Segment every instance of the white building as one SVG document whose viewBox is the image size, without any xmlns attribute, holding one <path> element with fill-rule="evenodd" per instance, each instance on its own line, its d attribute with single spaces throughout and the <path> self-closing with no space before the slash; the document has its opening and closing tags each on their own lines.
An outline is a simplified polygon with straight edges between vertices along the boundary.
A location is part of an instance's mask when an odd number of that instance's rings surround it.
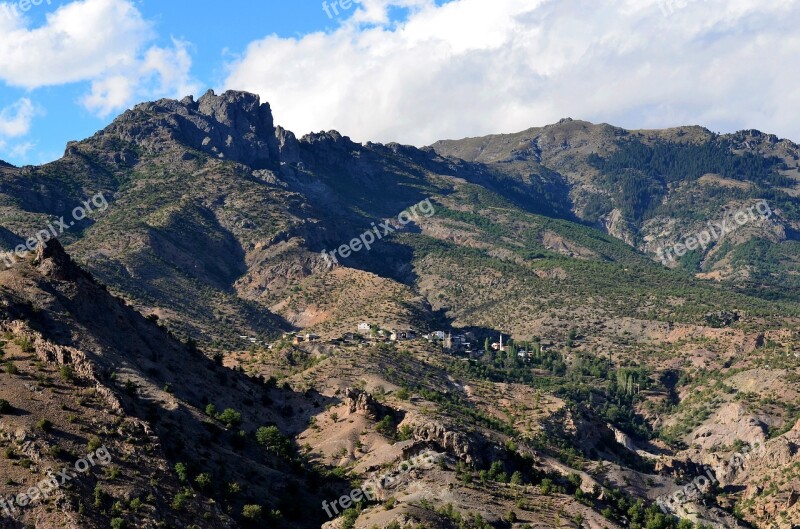
<svg viewBox="0 0 800 529">
<path fill-rule="evenodd" d="M 499 340 L 499 342 L 493 343 L 491 344 L 491 348 L 496 351 L 506 352 L 505 351 L 506 349 L 504 344 L 503 343 L 503 337 L 501 333 Z"/>
</svg>

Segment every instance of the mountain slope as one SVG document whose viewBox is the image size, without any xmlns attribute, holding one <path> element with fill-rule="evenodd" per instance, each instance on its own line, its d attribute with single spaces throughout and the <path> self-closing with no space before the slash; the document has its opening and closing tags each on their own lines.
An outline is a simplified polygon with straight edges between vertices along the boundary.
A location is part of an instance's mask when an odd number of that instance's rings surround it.
<svg viewBox="0 0 800 529">
<path fill-rule="evenodd" d="M 144 525 L 170 521 L 217 527 L 265 523 L 317 527 L 329 517 L 318 507 L 386 469 L 401 476 L 397 488 L 338 515 L 330 527 L 392 527 L 409 522 L 429 527 L 514 527 L 514 523 L 570 527 L 673 527 L 680 523 L 660 512 L 655 500 L 693 481 L 704 464 L 712 468 L 719 484 L 673 510 L 697 523 L 766 528 L 780 511 L 780 529 L 800 523 L 796 475 L 798 335 L 797 245 L 797 145 L 752 130 L 722 137 L 699 127 L 640 132 L 570 120 L 516 134 L 438 143 L 427 148 L 354 142 L 334 130 L 300 137 L 273 124 L 270 108 L 251 93 L 208 93 L 200 97 L 139 104 L 89 139 L 69 144 L 62 159 L 40 167 L 0 167 L 0 246 L 10 250 L 50 226 L 61 226 L 60 240 L 88 276 L 51 241 L 40 258 L 3 259 L 3 320 L 10 371 L 1 375 L 14 426 L 30 435 L 43 418 L 56 426 L 35 445 L 47 453 L 56 440 L 77 457 L 89 440 L 80 428 L 97 422 L 105 433 L 122 420 L 130 431 L 149 427 L 155 442 L 123 445 L 117 436 L 100 438 L 148 467 L 148 476 L 124 473 L 122 485 L 97 472 L 51 511 L 42 506 L 28 515 L 69 522 L 103 527 L 113 517 Z M 665 266 L 655 258 L 657 249 L 682 242 L 714 222 L 767 200 L 771 213 Z M 389 344 L 377 336 L 350 336 L 361 322 L 386 330 L 411 328 L 473 338 L 469 352 L 424 338 Z M 428 448 L 440 457 L 437 467 L 404 475 L 400 463 Z M 10 490 L 42 473 L 20 457 Z M 55 380 L 67 358 L 79 358 L 77 382 Z M 728 464 L 738 450 L 765 447 L 740 467 Z M 34 379 L 52 385 L 41 401 L 25 392 Z M 320 335 L 319 340 L 294 344 L 287 330 Z M 86 505 L 99 481 L 99 506 Z M 100 397 L 116 402 L 106 414 Z M 491 345 L 503 334 L 505 349 Z"/>
<path fill-rule="evenodd" d="M 55 240 L 35 256 L 0 273 L 0 325 L 4 334 L 2 359 L 5 365 L 0 391 L 6 459 L 1 463 L 6 481 L 1 485 L 3 498 L 22 492 L 47 477 L 44 471 L 67 467 L 102 444 L 111 459 L 59 489 L 53 500 L 43 501 L 11 514 L 20 523 L 46 527 L 108 527 L 112 518 L 129 527 L 189 526 L 208 527 L 234 527 L 246 518 L 244 505 L 259 505 L 265 522 L 273 511 L 293 527 L 318 525 L 291 493 L 317 478 L 317 473 L 292 451 L 276 455 L 259 445 L 255 433 L 260 426 L 275 425 L 288 435 L 303 428 L 315 405 L 321 407 L 326 399 L 268 387 L 264 382 L 221 367 L 191 347 L 186 347 L 161 328 L 110 295 L 70 259 Z M 209 404 L 220 410 L 236 410 L 213 416 Z M 316 503 L 314 493 L 309 494 L 306 505 Z M 294 409 L 290 415 L 279 410 Z"/>
<path fill-rule="evenodd" d="M 557 124 L 513 134 L 439 142 L 433 145 L 437 153 L 487 165 L 495 173 L 516 181 L 544 177 L 557 179 L 566 188 L 572 213 L 581 220 L 610 233 L 658 259 L 657 253 L 708 229 L 708 222 L 732 221 L 733 214 L 763 199 L 769 206 L 770 218 L 748 224 L 733 235 L 720 237 L 678 259 L 666 259 L 665 264 L 709 277 L 729 279 L 735 284 L 745 288 L 754 284 L 778 286 L 786 283 L 795 284 L 796 278 L 792 271 L 798 263 L 797 229 L 800 221 L 797 198 L 800 193 L 800 146 L 757 131 L 743 131 L 735 134 L 718 135 L 699 127 L 684 127 L 666 130 L 636 131 L 566 119 Z M 754 239 L 781 257 L 777 266 L 768 266 L 765 260 L 748 258 L 738 247 Z"/>
</svg>

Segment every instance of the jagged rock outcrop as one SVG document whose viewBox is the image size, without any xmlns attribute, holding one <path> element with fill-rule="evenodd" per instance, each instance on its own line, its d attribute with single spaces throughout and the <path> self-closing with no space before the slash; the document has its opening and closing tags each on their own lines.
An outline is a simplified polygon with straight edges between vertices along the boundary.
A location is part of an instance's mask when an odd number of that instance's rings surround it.
<svg viewBox="0 0 800 529">
<path fill-rule="evenodd" d="M 99 135 L 117 136 L 125 141 L 134 143 L 156 152 L 163 148 L 161 137 L 177 141 L 215 157 L 240 162 L 255 168 L 274 168 L 278 166 L 279 148 L 270 105 L 261 101 L 258 95 L 236 91 L 228 91 L 218 96 L 211 89 L 196 101 L 190 96 L 180 101 L 165 99 L 138 105 L 123 114 Z"/>
<path fill-rule="evenodd" d="M 280 160 L 282 163 L 295 164 L 300 161 L 300 145 L 294 133 L 279 126 L 278 126 L 275 133 L 277 139 L 280 156 Z"/>
<path fill-rule="evenodd" d="M 470 465 L 480 463 L 482 459 L 474 441 L 467 434 L 450 429 L 442 423 L 432 422 L 433 423 L 416 424 L 412 426 L 412 438 L 416 441 L 426 443 L 431 443 L 437 446 Z"/>
<path fill-rule="evenodd" d="M 371 394 L 355 388 L 346 388 L 345 393 L 345 401 L 350 413 L 357 413 L 365 416 L 372 421 L 377 420 L 386 414 L 388 410 L 385 406 L 381 405 Z"/>
<path fill-rule="evenodd" d="M 57 239 L 52 239 L 46 243 L 38 245 L 36 256 L 34 263 L 43 275 L 59 280 L 73 280 L 81 275 L 88 275 L 84 271 L 77 266 Z"/>
</svg>

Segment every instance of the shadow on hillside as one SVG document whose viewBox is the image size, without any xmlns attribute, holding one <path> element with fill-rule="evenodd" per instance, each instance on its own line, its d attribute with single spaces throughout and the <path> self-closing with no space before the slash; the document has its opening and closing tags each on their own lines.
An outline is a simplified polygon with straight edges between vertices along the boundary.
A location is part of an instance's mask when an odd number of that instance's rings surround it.
<svg viewBox="0 0 800 529">
<path fill-rule="evenodd" d="M 342 485 L 323 477 L 289 439 L 309 426 L 310 419 L 339 400 L 325 397 L 314 390 L 301 392 L 221 366 L 221 358 L 211 359 L 195 348 L 185 346 L 157 323 L 147 319 L 93 281 L 90 275 L 68 263 L 58 260 L 59 266 L 53 273 L 63 279 L 56 282 L 44 277 L 38 281 L 40 290 L 22 293 L 27 299 L 14 304 L 13 318 L 25 320 L 52 343 L 77 348 L 87 356 L 86 361 L 75 356 L 67 361 L 83 363 L 75 372 L 86 373 L 87 360 L 100 383 L 112 389 L 127 414 L 148 421 L 158 435 L 161 446 L 171 465 L 181 462 L 189 466 L 192 477 L 206 471 L 214 478 L 208 494 L 220 502 L 231 503 L 234 513 L 240 513 L 244 504 L 261 504 L 266 512 L 279 509 L 292 527 L 320 527 L 324 514 L 318 507 L 324 498 L 316 493 L 324 483 Z M 286 440 L 269 438 L 265 447 L 256 438 L 257 429 L 276 425 Z M 227 483 L 240 483 L 242 492 L 232 500 L 228 494 Z M 93 385 L 92 380 L 77 383 Z M 312 491 L 301 497 L 301 491 Z"/>
<path fill-rule="evenodd" d="M 4 253 L 8 251 L 11 251 L 15 248 L 20 244 L 24 244 L 24 240 L 13 232 L 2 226 L 0 226 L 0 253 Z"/>
</svg>

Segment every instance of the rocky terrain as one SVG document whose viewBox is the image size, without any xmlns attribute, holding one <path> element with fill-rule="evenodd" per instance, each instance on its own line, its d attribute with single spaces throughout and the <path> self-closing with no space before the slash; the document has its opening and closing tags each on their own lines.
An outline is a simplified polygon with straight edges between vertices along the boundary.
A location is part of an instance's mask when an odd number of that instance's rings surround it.
<svg viewBox="0 0 800 529">
<path fill-rule="evenodd" d="M 800 458 L 798 255 L 800 147 L 756 130 L 721 136 L 699 127 L 641 132 L 569 120 L 515 134 L 439 142 L 428 148 L 355 142 L 335 131 L 298 136 L 274 124 L 269 105 L 242 91 L 200 97 L 142 103 L 90 138 L 69 144 L 62 159 L 36 168 L 0 164 L 0 248 L 12 251 L 50 226 L 62 226 L 57 239 L 24 256 L 0 258 L 0 356 L 1 498 L 15 496 L 104 446 L 112 462 L 94 466 L 44 498 L 5 517 L 0 503 L 0 527 L 171 527 L 486 528 L 745 527 L 789 529 L 799 524 Z M 770 212 L 662 264 L 659 251 L 698 236 L 710 224 L 766 204 Z M 391 330 L 415 329 L 410 339 L 389 340 Z"/>
</svg>

